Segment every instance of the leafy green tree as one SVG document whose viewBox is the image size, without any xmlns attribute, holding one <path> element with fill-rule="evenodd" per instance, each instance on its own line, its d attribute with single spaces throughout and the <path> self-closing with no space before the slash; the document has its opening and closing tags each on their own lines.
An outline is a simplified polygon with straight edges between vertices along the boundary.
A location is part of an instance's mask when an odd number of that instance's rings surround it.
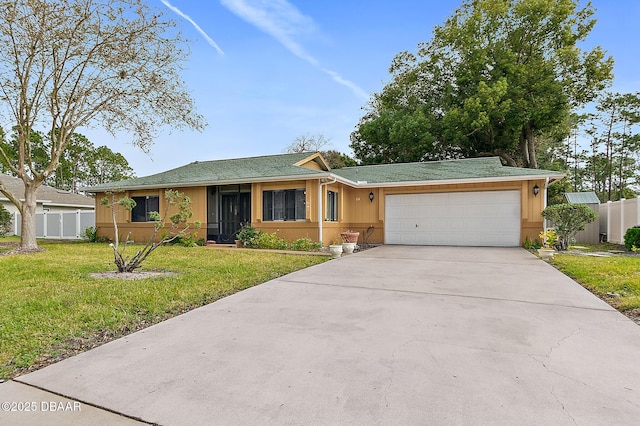
<svg viewBox="0 0 640 426">
<path fill-rule="evenodd" d="M 543 217 L 551 222 L 560 238 L 559 239 L 560 246 L 562 250 L 566 250 L 570 242 L 578 232 L 584 230 L 586 225 L 597 219 L 598 214 L 585 204 L 568 204 L 559 204 L 551 205 L 545 208 L 542 213 Z"/>
<path fill-rule="evenodd" d="M 119 153 L 115 153 L 105 146 L 96 148 L 85 136 L 79 133 L 73 133 L 66 149 L 60 157 L 57 169 L 43 183 L 56 188 L 77 193 L 80 186 L 88 186 L 131 178 L 135 174 L 126 159 Z M 51 150 L 50 138 L 34 130 L 31 137 L 32 160 L 35 168 L 42 168 L 48 161 L 47 152 Z M 13 132 L 9 142 L 0 142 L 0 146 L 8 155 L 12 159 L 18 159 L 18 143 L 17 132 Z M 4 173 L 18 177 L 10 166 L 6 164 L 0 156 L 0 170 Z M 13 165 L 18 164 L 14 161 Z"/>
<path fill-rule="evenodd" d="M 0 131 L 0 150 L 6 154 L 0 157 L 0 170 L 2 173 L 12 175 L 17 177 L 15 170 L 19 168 L 20 148 L 17 129 L 15 126 L 8 139 L 5 131 Z M 24 145 L 25 155 L 29 162 L 28 166 L 36 169 L 40 169 L 47 163 L 47 148 L 46 137 L 39 131 L 32 129 L 29 138 L 29 143 Z"/>
<path fill-rule="evenodd" d="M 86 178 L 88 174 L 88 170 L 92 160 L 90 153 L 94 148 L 92 143 L 85 136 L 75 132 L 71 137 L 68 147 L 62 154 L 60 158 L 58 167 L 50 178 L 44 181 L 49 185 L 61 189 L 73 192 L 77 192 L 78 188 Z"/>
<path fill-rule="evenodd" d="M 150 149 L 154 136 L 165 126 L 199 129 L 204 128 L 204 120 L 195 110 L 193 101 L 179 75 L 181 65 L 189 53 L 183 48 L 185 42 L 173 21 L 164 17 L 160 9 L 151 7 L 142 0 L 60 0 L 55 2 L 44 0 L 1 1 L 0 23 L 0 127 L 17 129 L 17 157 L 0 146 L 0 156 L 12 172 L 24 182 L 25 190 L 23 197 L 11 193 L 0 183 L 0 191 L 16 205 L 22 215 L 21 248 L 25 250 L 38 250 L 35 233 L 36 192 L 38 187 L 55 172 L 77 129 L 98 124 L 114 135 L 118 131 L 131 132 L 134 144 L 146 152 Z M 39 166 L 33 157 L 35 151 L 31 136 L 36 128 L 44 128 L 51 139 L 45 163 Z"/>
<path fill-rule="evenodd" d="M 572 110 L 588 102 L 610 83 L 613 61 L 598 47 L 588 51 L 581 50 L 579 44 L 585 40 L 595 23 L 594 10 L 589 3 L 580 10 L 575 0 L 466 0 L 444 24 L 435 28 L 431 41 L 420 44 L 416 54 L 406 52 L 398 53 L 391 66 L 392 81 L 378 94 L 374 95 L 367 112 L 351 137 L 351 146 L 357 159 L 366 164 L 386 162 L 418 161 L 446 158 L 499 155 L 507 164 L 538 168 L 536 149 L 539 138 L 565 122 Z"/>
<path fill-rule="evenodd" d="M 336 169 L 346 167 L 356 166 L 357 164 L 355 160 L 349 156 L 338 151 L 334 150 L 328 150 L 326 151 L 320 151 L 323 157 L 328 163 L 330 167 Z"/>
<path fill-rule="evenodd" d="M 128 162 L 122 154 L 114 152 L 106 146 L 100 146 L 90 151 L 88 157 L 89 162 L 87 173 L 82 182 L 83 185 L 90 186 L 111 182 L 129 179 L 135 176 L 133 169 L 130 167 Z"/>
<path fill-rule="evenodd" d="M 640 92 L 634 93 L 605 93 L 597 99 L 596 112 L 585 117 L 578 125 L 583 128 L 589 142 L 588 150 L 578 148 L 578 137 L 574 136 L 571 161 L 573 168 L 564 170 L 574 179 L 574 190 L 593 190 L 602 201 L 612 201 L 635 196 L 639 177 L 637 160 L 640 149 Z"/>
</svg>

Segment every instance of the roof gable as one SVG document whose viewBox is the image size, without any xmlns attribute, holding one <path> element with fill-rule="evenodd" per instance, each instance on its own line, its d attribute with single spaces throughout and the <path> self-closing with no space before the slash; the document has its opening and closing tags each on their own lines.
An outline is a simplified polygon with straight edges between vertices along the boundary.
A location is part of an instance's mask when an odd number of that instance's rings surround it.
<svg viewBox="0 0 640 426">
<path fill-rule="evenodd" d="M 310 156 L 294 164 L 297 166 L 304 167 L 314 170 L 328 171 L 331 169 L 326 161 L 319 152 L 315 153 L 310 153 L 309 152 Z"/>
</svg>

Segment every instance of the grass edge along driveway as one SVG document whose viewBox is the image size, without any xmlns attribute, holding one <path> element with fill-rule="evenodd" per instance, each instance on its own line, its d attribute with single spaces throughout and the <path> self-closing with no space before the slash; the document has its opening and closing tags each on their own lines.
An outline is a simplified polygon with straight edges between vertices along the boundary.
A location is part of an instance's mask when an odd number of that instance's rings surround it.
<svg viewBox="0 0 640 426">
<path fill-rule="evenodd" d="M 2 305 L 0 311 L 0 379 L 7 379 L 39 368 L 237 292 L 300 269 L 327 261 L 326 256 L 294 255 L 237 250 L 212 250 L 205 247 L 190 248 L 175 246 L 162 247 L 152 254 L 143 265 L 142 270 L 160 270 L 177 272 L 172 276 L 137 280 L 103 279 L 91 278 L 90 273 L 115 271 L 111 250 L 106 244 L 76 243 L 43 243 L 44 252 L 26 255 L 0 256 L 0 298 Z"/>
<path fill-rule="evenodd" d="M 556 254 L 550 263 L 559 270 L 605 301 L 613 307 L 633 320 L 640 325 L 640 256 L 627 253 L 606 257 L 597 257 L 573 254 L 569 252 Z M 592 245 L 582 244 L 589 247 L 589 251 L 597 251 L 601 245 Z M 615 250 L 624 251 L 624 246 L 615 246 Z"/>
</svg>

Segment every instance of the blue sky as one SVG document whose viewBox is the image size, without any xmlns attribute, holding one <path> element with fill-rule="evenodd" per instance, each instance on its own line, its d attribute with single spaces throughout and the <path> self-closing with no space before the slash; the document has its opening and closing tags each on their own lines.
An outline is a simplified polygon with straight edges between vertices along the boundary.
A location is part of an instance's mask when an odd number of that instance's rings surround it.
<svg viewBox="0 0 640 426">
<path fill-rule="evenodd" d="M 167 170 L 190 162 L 281 153 L 297 136 L 322 134 L 331 141 L 328 148 L 351 154 L 349 136 L 357 124 L 371 94 L 380 90 L 389 79 L 388 68 L 395 54 L 404 50 L 414 51 L 419 42 L 430 40 L 433 26 L 442 24 L 454 11 L 462 0 L 419 1 L 415 0 L 330 0 L 318 1 L 282 0 L 211 0 L 207 2 L 180 0 L 148 0 L 176 20 L 191 43 L 191 54 L 183 75 L 201 113 L 209 123 L 204 132 L 163 130 L 148 155 L 129 144 L 130 135 L 119 135 L 115 139 L 102 131 L 90 129 L 84 132 L 96 146 L 107 145 L 125 156 L 139 177 Z M 600 44 L 615 60 L 613 91 L 628 92 L 640 90 L 640 56 L 639 41 L 640 4 L 639 0 L 593 0 L 598 21 L 584 48 Z"/>
</svg>

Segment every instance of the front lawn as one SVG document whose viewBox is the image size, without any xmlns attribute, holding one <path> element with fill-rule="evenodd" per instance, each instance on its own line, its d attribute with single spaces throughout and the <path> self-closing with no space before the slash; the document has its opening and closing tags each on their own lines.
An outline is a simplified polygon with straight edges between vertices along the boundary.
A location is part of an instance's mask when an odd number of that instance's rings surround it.
<svg viewBox="0 0 640 426">
<path fill-rule="evenodd" d="M 610 257 L 597 257 L 564 253 L 559 253 L 550 261 L 555 267 L 581 284 L 586 288 L 609 303 L 614 307 L 632 318 L 640 317 L 640 257 L 636 255 L 625 255 L 621 254 Z M 587 246 L 587 251 L 610 250 L 624 250 L 624 246 L 613 247 L 597 245 L 595 246 Z"/>
<path fill-rule="evenodd" d="M 90 278 L 91 273 L 115 270 L 110 249 L 106 244 L 90 244 L 43 243 L 44 252 L 26 255 L 0 256 L 0 378 L 12 377 L 88 349 L 115 338 L 285 274 L 323 262 L 329 258 L 322 256 L 294 255 L 236 250 L 214 250 L 203 247 L 188 248 L 175 246 L 162 247 L 152 254 L 143 265 L 143 270 L 158 270 L 175 271 L 178 275 L 138 280 L 104 279 Z"/>
</svg>

